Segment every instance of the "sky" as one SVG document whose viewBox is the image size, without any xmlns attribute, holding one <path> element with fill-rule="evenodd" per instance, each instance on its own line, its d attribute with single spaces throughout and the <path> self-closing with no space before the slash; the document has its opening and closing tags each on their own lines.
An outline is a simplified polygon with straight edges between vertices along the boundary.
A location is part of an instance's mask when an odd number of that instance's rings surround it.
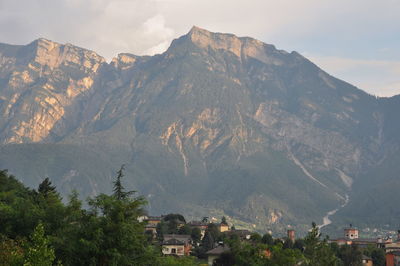
<svg viewBox="0 0 400 266">
<path fill-rule="evenodd" d="M 150 55 L 164 52 L 168 47 L 172 40 L 187 33 L 193 25 L 212 31 L 230 33 L 240 36 L 250 36 L 290 52 L 295 50 L 308 58 L 330 74 L 346 81 L 374 95 L 385 97 L 400 94 L 400 0 L 225 0 L 0 0 L 0 42 L 14 44 L 26 44 L 41 37 L 62 43 L 71 43 L 94 51 L 110 60 L 119 53 L 125 52 L 141 55 Z"/>
</svg>

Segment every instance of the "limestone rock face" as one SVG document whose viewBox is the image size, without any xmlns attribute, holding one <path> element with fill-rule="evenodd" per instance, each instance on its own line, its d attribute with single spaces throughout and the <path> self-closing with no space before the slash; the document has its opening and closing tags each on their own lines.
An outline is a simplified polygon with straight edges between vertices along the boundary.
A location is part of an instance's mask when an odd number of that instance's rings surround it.
<svg viewBox="0 0 400 266">
<path fill-rule="evenodd" d="M 87 196 L 108 190 L 112 170 L 123 163 L 127 164 L 128 187 L 140 191 L 149 198 L 151 211 L 156 214 L 175 211 L 194 216 L 226 215 L 259 230 L 270 229 L 285 230 L 286 226 L 297 224 L 299 230 L 306 230 L 311 221 L 321 220 L 325 213 L 343 204 L 363 177 L 368 171 L 399 151 L 400 129 L 393 114 L 398 112 L 398 99 L 378 99 L 365 93 L 351 85 L 333 77 L 296 52 L 289 53 L 252 38 L 211 32 L 194 26 L 189 33 L 175 40 L 164 54 L 152 56 L 138 56 L 126 53 L 119 54 L 109 63 L 94 52 L 68 44 L 59 44 L 42 38 L 24 46 L 0 44 L 0 161 L 0 167 L 17 170 L 25 181 L 33 180 L 14 162 L 26 160 L 26 165 L 40 165 L 36 177 L 54 175 L 55 182 L 62 192 L 68 193 L 75 187 Z M 26 150 L 39 154 L 38 159 L 24 159 Z"/>
<path fill-rule="evenodd" d="M 26 46 L 11 47 L 4 45 L 0 47 L 0 73 L 2 84 L 0 95 L 3 103 L 0 110 L 2 130 L 0 141 L 5 144 L 12 143 L 40 142 L 46 139 L 54 128 L 64 117 L 67 109 L 77 103 L 77 98 L 86 93 L 90 93 L 94 83 L 94 79 L 100 67 L 106 63 L 104 59 L 93 52 L 69 44 L 63 45 L 44 39 L 39 39 Z"/>
<path fill-rule="evenodd" d="M 232 34 L 228 34 L 214 33 L 194 26 L 185 38 L 187 38 L 194 44 L 200 48 L 205 49 L 222 50 L 231 53 L 244 60 L 249 57 L 256 59 L 266 64 L 273 65 L 282 65 L 285 61 L 285 55 L 289 55 L 286 51 L 278 50 L 272 45 L 266 44 L 258 40 L 248 37 L 238 37 Z"/>
</svg>

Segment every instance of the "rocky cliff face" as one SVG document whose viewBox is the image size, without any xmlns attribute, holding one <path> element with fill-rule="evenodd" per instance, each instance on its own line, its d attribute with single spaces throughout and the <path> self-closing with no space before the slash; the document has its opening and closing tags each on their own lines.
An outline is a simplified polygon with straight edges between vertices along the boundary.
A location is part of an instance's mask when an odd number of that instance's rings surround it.
<svg viewBox="0 0 400 266">
<path fill-rule="evenodd" d="M 93 52 L 78 48 L 70 44 L 62 45 L 43 39 L 39 39 L 26 46 L 13 47 L 5 45 L 0 46 L 0 74 L 2 87 L 0 92 L 1 106 L 1 143 L 14 143 L 40 142 L 46 139 L 57 123 L 64 118 L 67 109 L 76 103 L 78 98 L 85 94 L 89 94 L 93 86 L 95 76 L 100 67 L 105 63 L 104 59 Z"/>
<path fill-rule="evenodd" d="M 121 53 L 108 65 L 104 59 L 93 52 L 67 44 L 63 45 L 42 39 L 25 46 L 0 45 L 0 140 L 9 158 L 20 158 L 27 148 L 23 143 L 32 143 L 29 147 L 46 158 L 60 156 L 63 145 L 83 156 L 78 162 L 74 156 L 64 156 L 62 161 L 52 160 L 51 167 L 41 159 L 36 163 L 44 166 L 35 175 L 52 175 L 61 190 L 65 192 L 75 186 L 87 195 L 107 190 L 111 167 L 105 161 L 129 165 L 127 175 L 135 173 L 128 183 L 148 196 L 152 212 L 180 211 L 193 216 L 225 214 L 236 222 L 253 226 L 261 230 L 268 228 L 282 229 L 289 224 L 304 228 L 313 220 L 319 221 L 324 213 L 339 206 L 352 191 L 352 183 L 361 179 L 364 173 L 398 150 L 397 129 L 392 129 L 390 108 L 398 108 L 390 99 L 385 103 L 328 74 L 296 52 L 289 53 L 251 38 L 240 38 L 230 34 L 214 33 L 195 27 L 188 34 L 173 41 L 170 48 L 163 54 L 147 58 Z M 0 165 L 18 172 L 19 165 L 6 158 L 0 158 Z M 99 159 L 91 158 L 87 160 L 90 170 L 82 166 L 89 151 L 99 155 Z M 54 155 L 42 145 L 58 145 Z M 100 165 L 103 172 L 90 172 Z M 21 171 L 21 177 L 29 179 L 26 172 Z"/>
</svg>

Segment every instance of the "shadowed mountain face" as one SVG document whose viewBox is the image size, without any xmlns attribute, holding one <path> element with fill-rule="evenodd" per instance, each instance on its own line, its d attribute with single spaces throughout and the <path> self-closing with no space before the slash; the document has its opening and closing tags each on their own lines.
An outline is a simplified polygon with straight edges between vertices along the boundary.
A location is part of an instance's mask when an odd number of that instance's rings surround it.
<svg viewBox="0 0 400 266">
<path fill-rule="evenodd" d="M 214 33 L 195 27 L 187 34 L 174 41 L 164 54 L 148 57 L 120 54 L 108 64 L 102 57 L 92 52 L 69 44 L 63 45 L 42 39 L 25 46 L 0 44 L 0 167 L 9 169 L 29 185 L 36 186 L 41 178 L 49 175 L 64 195 L 76 188 L 84 196 L 110 191 L 111 179 L 116 169 L 123 163 L 127 164 L 127 187 L 137 190 L 148 198 L 150 213 L 182 212 L 190 217 L 227 215 L 237 225 L 247 225 L 259 230 L 271 229 L 282 230 L 289 224 L 303 230 L 313 221 L 320 221 L 326 212 L 341 205 L 349 193 L 351 202 L 355 184 L 363 184 L 363 178 L 399 151 L 399 124 L 397 120 L 398 98 L 378 99 L 365 93 L 351 85 L 333 77 L 296 52 L 289 53 L 251 38 L 241 38 L 228 34 Z"/>
</svg>

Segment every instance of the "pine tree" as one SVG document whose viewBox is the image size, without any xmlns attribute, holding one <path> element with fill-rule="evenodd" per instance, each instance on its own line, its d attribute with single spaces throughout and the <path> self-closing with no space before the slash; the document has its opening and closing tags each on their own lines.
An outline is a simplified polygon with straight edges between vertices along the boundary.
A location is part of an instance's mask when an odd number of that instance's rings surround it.
<svg viewBox="0 0 400 266">
<path fill-rule="evenodd" d="M 331 266 L 338 265 L 339 259 L 335 255 L 333 250 L 329 246 L 326 238 L 322 240 L 320 239 L 321 235 L 319 231 L 319 227 L 313 221 L 311 230 L 307 235 L 304 240 L 305 244 L 305 249 L 304 254 L 306 258 L 307 263 L 306 264 L 314 266 Z"/>
<path fill-rule="evenodd" d="M 113 196 L 118 200 L 123 200 L 130 196 L 132 194 L 136 192 L 134 191 L 130 191 L 126 192 L 124 187 L 122 184 L 121 180 L 124 175 L 125 165 L 121 165 L 121 166 L 120 170 L 117 171 L 117 175 L 116 179 L 113 183 L 114 186 L 113 191 L 114 191 Z"/>
<path fill-rule="evenodd" d="M 39 184 L 38 191 L 38 192 L 46 198 L 51 194 L 59 196 L 56 190 L 56 187 L 52 185 L 52 184 L 48 177 L 47 177 Z"/>
</svg>

